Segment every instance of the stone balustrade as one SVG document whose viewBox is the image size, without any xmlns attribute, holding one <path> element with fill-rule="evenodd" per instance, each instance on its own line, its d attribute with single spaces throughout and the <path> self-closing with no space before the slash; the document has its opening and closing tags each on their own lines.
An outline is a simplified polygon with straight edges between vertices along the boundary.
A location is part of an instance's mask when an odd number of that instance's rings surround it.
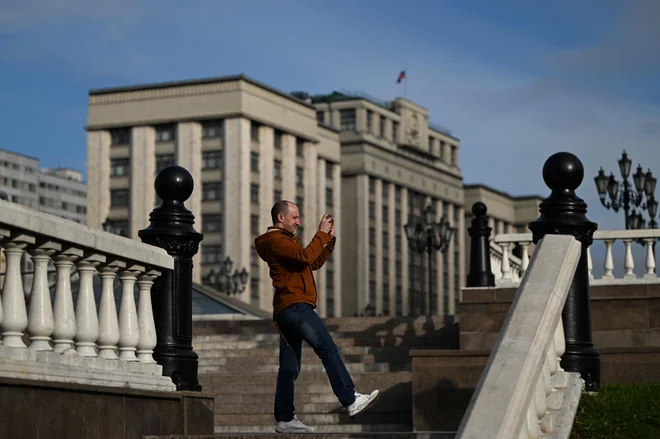
<svg viewBox="0 0 660 439">
<path fill-rule="evenodd" d="M 170 377 L 163 376 L 162 367 L 154 361 L 152 354 L 157 341 L 151 298 L 151 286 L 164 270 L 173 270 L 175 260 L 162 249 L 101 231 L 4 201 L 0 201 L 0 245 L 5 255 L 4 279 L 0 304 L 0 376 L 60 382 L 171 391 L 177 389 Z M 25 254 L 31 261 L 33 271 L 27 278 L 23 273 Z M 118 311 L 115 299 L 115 283 L 117 278 L 122 288 Z M 54 268 L 56 280 L 54 288 L 49 285 L 49 266 Z M 32 283 L 24 288 L 25 279 Z M 101 282 L 94 282 L 97 275 Z M 100 292 L 94 289 L 100 284 Z"/>
<path fill-rule="evenodd" d="M 643 229 L 639 230 L 616 230 L 596 231 L 593 236 L 594 241 L 602 241 L 605 246 L 605 257 L 603 263 L 603 275 L 596 279 L 593 274 L 593 264 L 591 248 L 588 249 L 588 261 L 590 284 L 594 285 L 603 284 L 632 283 L 651 283 L 660 282 L 660 278 L 656 275 L 656 263 L 653 249 L 655 241 L 660 237 L 660 229 Z M 532 238 L 532 233 L 520 233 L 516 234 L 498 234 L 491 243 L 491 266 L 498 285 L 517 284 L 527 269 L 531 252 Z M 623 259 L 624 275 L 620 278 L 616 278 L 614 274 L 614 267 L 613 245 L 615 241 L 622 241 L 626 247 Z M 644 273 L 640 275 L 634 273 L 635 265 L 632 250 L 633 242 L 639 242 L 644 244 L 646 257 L 645 262 Z M 510 253 L 518 244 L 521 249 L 522 257 L 518 258 Z"/>
<path fill-rule="evenodd" d="M 560 365 L 560 360 L 566 348 L 562 313 L 578 264 L 581 252 L 581 244 L 574 237 L 567 235 L 546 235 L 540 242 L 519 288 L 506 321 L 456 436 L 460 439 L 492 438 L 497 439 L 555 437 L 568 437 L 584 383 L 577 372 L 565 372 Z"/>
</svg>

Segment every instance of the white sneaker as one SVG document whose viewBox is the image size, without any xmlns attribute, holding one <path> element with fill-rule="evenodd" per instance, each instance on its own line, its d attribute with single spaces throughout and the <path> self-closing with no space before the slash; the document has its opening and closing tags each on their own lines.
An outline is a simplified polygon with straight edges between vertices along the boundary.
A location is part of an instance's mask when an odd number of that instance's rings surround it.
<svg viewBox="0 0 660 439">
<path fill-rule="evenodd" d="M 347 407 L 349 417 L 353 417 L 365 410 L 369 407 L 377 400 L 379 396 L 379 390 L 375 390 L 370 394 L 368 395 L 355 392 L 355 399 L 354 403 Z"/>
<path fill-rule="evenodd" d="M 294 415 L 293 419 L 287 422 L 279 421 L 275 429 L 276 433 L 284 433 L 288 434 L 295 433 L 309 433 L 314 432 L 314 428 L 308 426 L 304 424 Z"/>
</svg>

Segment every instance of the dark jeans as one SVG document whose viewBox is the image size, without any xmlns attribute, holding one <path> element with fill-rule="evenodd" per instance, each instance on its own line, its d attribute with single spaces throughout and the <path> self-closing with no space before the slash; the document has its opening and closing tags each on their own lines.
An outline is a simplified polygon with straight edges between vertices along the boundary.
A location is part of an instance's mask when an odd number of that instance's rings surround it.
<svg viewBox="0 0 660 439">
<path fill-rule="evenodd" d="M 276 321 L 281 332 L 280 341 L 279 367 L 274 407 L 276 421 L 289 422 L 295 414 L 294 399 L 294 383 L 300 372 L 301 364 L 302 342 L 304 341 L 312 347 L 317 356 L 321 359 L 327 374 L 333 391 L 342 405 L 347 406 L 351 405 L 355 400 L 354 384 L 342 360 L 338 349 L 323 322 L 314 310 L 309 304 L 297 303 L 285 309 L 277 316 Z"/>
</svg>

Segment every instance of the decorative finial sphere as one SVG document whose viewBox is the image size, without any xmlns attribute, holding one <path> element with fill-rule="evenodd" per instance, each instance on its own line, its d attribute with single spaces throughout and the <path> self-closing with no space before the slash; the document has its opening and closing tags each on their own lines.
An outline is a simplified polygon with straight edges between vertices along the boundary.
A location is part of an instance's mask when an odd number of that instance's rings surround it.
<svg viewBox="0 0 660 439">
<path fill-rule="evenodd" d="M 194 181 L 189 171 L 182 167 L 177 165 L 170 165 L 161 170 L 157 175 L 155 181 L 155 189 L 161 200 L 173 200 L 183 202 L 187 200 L 192 194 L 194 187 Z"/>
<path fill-rule="evenodd" d="M 478 216 L 485 216 L 487 212 L 487 205 L 482 202 L 478 201 L 474 203 L 472 207 L 472 211 L 473 215 Z"/>
<path fill-rule="evenodd" d="M 577 156 L 568 152 L 558 152 L 549 157 L 546 161 L 543 167 L 543 179 L 547 186 L 552 190 L 563 190 L 561 189 L 575 190 L 579 187 L 584 177 L 584 168 L 582 163 Z"/>
</svg>

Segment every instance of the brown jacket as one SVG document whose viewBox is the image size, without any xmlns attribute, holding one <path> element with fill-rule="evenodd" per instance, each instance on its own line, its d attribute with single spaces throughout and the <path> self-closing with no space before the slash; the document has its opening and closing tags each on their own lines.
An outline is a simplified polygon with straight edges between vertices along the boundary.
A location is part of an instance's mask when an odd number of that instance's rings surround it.
<svg viewBox="0 0 660 439">
<path fill-rule="evenodd" d="M 299 237 L 281 228 L 269 227 L 267 232 L 255 238 L 255 247 L 260 258 L 268 263 L 271 277 L 275 291 L 273 302 L 273 319 L 284 309 L 295 303 L 307 303 L 316 308 L 317 292 L 312 271 L 321 268 L 334 248 L 336 239 L 323 231 L 318 231 L 314 236 L 308 246 L 303 248 Z"/>
</svg>

